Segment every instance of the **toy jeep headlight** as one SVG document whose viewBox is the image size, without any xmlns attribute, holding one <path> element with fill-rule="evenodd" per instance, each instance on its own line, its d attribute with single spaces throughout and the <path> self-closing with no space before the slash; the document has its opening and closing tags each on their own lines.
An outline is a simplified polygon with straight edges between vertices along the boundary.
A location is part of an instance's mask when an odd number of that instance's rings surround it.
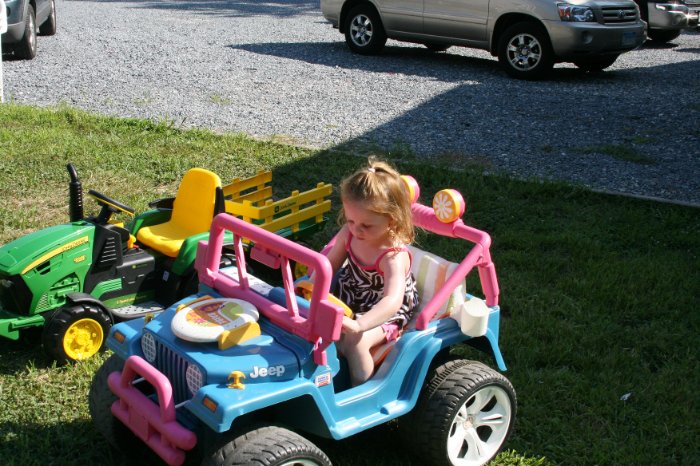
<svg viewBox="0 0 700 466">
<path fill-rule="evenodd" d="M 595 22 L 595 15 L 590 7 L 573 5 L 565 3 L 557 4 L 560 19 L 563 21 L 572 22 Z"/>
<path fill-rule="evenodd" d="M 195 395 L 204 384 L 204 377 L 202 372 L 200 368 L 195 364 L 190 364 L 187 369 L 185 375 L 187 386 L 191 394 L 191 395 Z"/>
<path fill-rule="evenodd" d="M 145 358 L 149 363 L 153 363 L 156 359 L 156 344 L 154 336 L 148 332 L 144 332 L 141 341 L 141 347 Z"/>
</svg>

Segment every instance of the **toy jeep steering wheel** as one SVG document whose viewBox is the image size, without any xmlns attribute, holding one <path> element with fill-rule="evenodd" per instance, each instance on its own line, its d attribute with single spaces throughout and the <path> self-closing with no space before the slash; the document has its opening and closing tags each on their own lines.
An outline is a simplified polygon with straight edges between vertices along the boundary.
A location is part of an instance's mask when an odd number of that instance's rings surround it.
<svg viewBox="0 0 700 466">
<path fill-rule="evenodd" d="M 295 283 L 296 292 L 304 298 L 310 301 L 313 288 L 313 282 L 306 280 L 300 280 Z M 341 307 L 344 313 L 344 315 L 350 318 L 354 318 L 354 314 L 352 310 L 343 302 L 335 296 L 329 292 L 328 296 L 328 300 L 333 303 Z"/>
<path fill-rule="evenodd" d="M 87 193 L 96 200 L 96 201 L 102 208 L 97 221 L 107 224 L 112 213 L 121 212 L 133 216 L 136 210 L 103 194 L 91 189 Z"/>
</svg>

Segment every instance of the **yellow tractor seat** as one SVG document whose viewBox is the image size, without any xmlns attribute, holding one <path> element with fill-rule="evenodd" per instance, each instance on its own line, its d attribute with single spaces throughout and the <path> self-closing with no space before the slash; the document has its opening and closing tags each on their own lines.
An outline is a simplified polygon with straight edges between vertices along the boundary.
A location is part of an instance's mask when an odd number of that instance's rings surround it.
<svg viewBox="0 0 700 466">
<path fill-rule="evenodd" d="M 222 185 L 219 176 L 207 170 L 200 168 L 193 168 L 186 172 L 179 186 L 173 205 L 172 214 L 170 220 L 164 223 L 144 227 L 138 230 L 136 237 L 141 244 L 156 250 L 169 257 L 177 257 L 184 240 L 191 236 L 209 231 L 214 216 L 223 210 L 223 202 Z"/>
</svg>

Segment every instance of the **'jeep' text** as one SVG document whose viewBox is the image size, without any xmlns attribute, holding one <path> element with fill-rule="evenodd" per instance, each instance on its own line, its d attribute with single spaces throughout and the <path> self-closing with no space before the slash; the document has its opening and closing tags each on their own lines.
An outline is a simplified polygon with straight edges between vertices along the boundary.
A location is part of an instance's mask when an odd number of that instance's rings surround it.
<svg viewBox="0 0 700 466">
<path fill-rule="evenodd" d="M 285 365 L 280 365 L 276 366 L 268 367 L 263 367 L 253 366 L 253 372 L 249 373 L 251 378 L 263 377 L 272 376 L 278 376 L 278 377 L 283 375 L 285 371 Z"/>
</svg>

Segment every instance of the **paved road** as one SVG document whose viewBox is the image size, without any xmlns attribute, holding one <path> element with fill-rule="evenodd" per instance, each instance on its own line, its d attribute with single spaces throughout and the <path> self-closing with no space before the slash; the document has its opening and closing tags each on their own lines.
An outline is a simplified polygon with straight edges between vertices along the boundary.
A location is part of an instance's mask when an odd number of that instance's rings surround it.
<svg viewBox="0 0 700 466">
<path fill-rule="evenodd" d="M 389 41 L 385 54 L 377 57 L 355 56 L 348 51 L 341 35 L 322 20 L 317 1 L 289 0 L 261 1 L 91 1 L 57 0 L 59 31 L 55 37 L 39 37 L 39 54 L 34 61 L 3 60 L 6 99 L 43 106 L 64 103 L 105 114 L 166 120 L 185 127 L 204 127 L 223 132 L 243 132 L 262 138 L 271 137 L 313 147 L 352 145 L 357 147 L 409 149 L 423 157 L 443 157 L 458 165 L 473 163 L 525 177 L 548 177 L 587 185 L 594 188 L 700 204 L 700 33 L 685 33 L 667 46 L 649 45 L 620 57 L 609 71 L 595 76 L 582 74 L 571 65 L 557 65 L 551 81 L 532 83 L 512 80 L 499 70 L 496 60 L 483 51 L 454 48 L 436 55 L 418 46 Z"/>
</svg>

